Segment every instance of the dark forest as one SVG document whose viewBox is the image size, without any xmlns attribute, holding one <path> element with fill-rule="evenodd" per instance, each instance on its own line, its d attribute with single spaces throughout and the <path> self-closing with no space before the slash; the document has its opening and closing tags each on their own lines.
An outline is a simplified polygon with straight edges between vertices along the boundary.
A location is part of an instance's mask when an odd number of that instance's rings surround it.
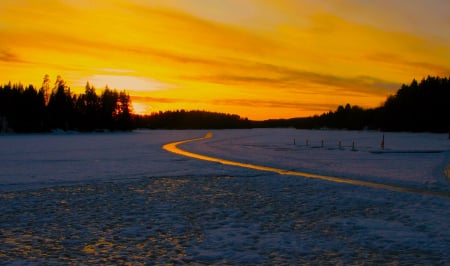
<svg viewBox="0 0 450 266">
<path fill-rule="evenodd" d="M 370 129 L 388 131 L 433 132 L 448 132 L 450 129 L 450 78 L 433 77 L 429 76 L 418 83 L 415 79 L 408 85 L 402 85 L 400 89 L 393 95 L 389 96 L 385 102 L 380 107 L 374 108 L 366 109 L 348 104 L 344 106 L 339 106 L 337 110 L 328 112 L 321 115 L 311 117 L 291 120 L 291 125 L 301 129 L 318 128 L 331 128 L 355 130 Z"/>
<path fill-rule="evenodd" d="M 95 131 L 129 131 L 137 128 L 158 129 L 220 129 L 270 127 L 294 127 L 302 129 L 332 128 L 337 129 L 360 130 L 365 129 L 389 131 L 434 132 L 446 132 L 450 130 L 450 79 L 430 76 L 418 82 L 414 80 L 408 85 L 404 85 L 393 95 L 389 96 L 380 107 L 367 109 L 348 104 L 339 107 L 335 110 L 311 117 L 286 119 L 277 119 L 262 121 L 251 121 L 238 115 L 201 111 L 191 111 L 179 110 L 154 113 L 149 115 L 137 115 L 132 112 L 130 95 L 125 91 L 119 91 L 105 87 L 99 95 L 93 86 L 86 84 L 84 93 L 78 95 L 73 93 L 62 78 L 58 76 L 54 86 L 50 89 L 49 76 L 45 75 L 41 89 L 37 89 L 32 85 L 13 84 L 10 82 L 0 87 L 0 132 L 14 132 L 18 133 L 47 132 L 55 130 L 90 132 Z"/>
<path fill-rule="evenodd" d="M 32 85 L 25 87 L 21 84 L 13 84 L 9 83 L 0 87 L 0 132 L 7 132 L 28 133 L 35 132 L 46 132 L 57 129 L 66 131 L 71 130 L 80 131 L 113 130 L 133 130 L 130 96 L 124 91 L 111 90 L 107 86 L 99 96 L 94 87 L 87 82 L 84 93 L 79 95 L 73 94 L 62 78 L 58 77 L 54 87 L 51 90 L 48 81 L 48 76 L 46 76 L 42 87 L 38 90 Z"/>
</svg>

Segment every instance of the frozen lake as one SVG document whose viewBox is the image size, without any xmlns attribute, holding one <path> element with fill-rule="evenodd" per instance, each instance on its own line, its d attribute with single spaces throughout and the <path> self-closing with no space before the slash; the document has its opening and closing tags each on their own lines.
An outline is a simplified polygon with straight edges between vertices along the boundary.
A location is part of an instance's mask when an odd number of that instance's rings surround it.
<svg viewBox="0 0 450 266">
<path fill-rule="evenodd" d="M 245 163 L 296 171 L 383 184 L 410 189 L 415 192 L 408 193 L 254 170 L 194 159 L 167 152 L 161 148 L 165 143 L 204 136 L 209 131 L 138 131 L 130 133 L 89 134 L 4 135 L 0 139 L 0 262 L 8 264 L 153 264 L 323 264 L 446 264 L 450 259 L 450 181 L 444 174 L 450 162 L 450 141 L 445 134 L 384 133 L 385 148 L 381 151 L 382 132 L 323 131 L 284 129 L 256 129 L 251 130 L 212 130 L 213 138 L 182 144 L 180 148 L 199 154 Z"/>
</svg>

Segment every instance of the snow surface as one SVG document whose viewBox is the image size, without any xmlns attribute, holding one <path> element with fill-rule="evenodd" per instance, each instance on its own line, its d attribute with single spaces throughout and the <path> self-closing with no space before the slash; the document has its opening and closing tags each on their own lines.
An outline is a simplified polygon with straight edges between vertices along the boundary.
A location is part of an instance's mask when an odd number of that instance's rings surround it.
<svg viewBox="0 0 450 266">
<path fill-rule="evenodd" d="M 450 162 L 450 141 L 445 134 L 385 133 L 385 151 L 441 151 L 437 153 L 370 153 L 380 149 L 382 133 L 283 129 L 254 129 L 250 130 L 216 130 L 213 138 L 184 144 L 180 148 L 206 155 L 237 161 L 291 170 L 315 173 L 439 192 L 440 196 L 392 191 L 292 176 L 287 176 L 187 158 L 161 150 L 164 143 L 204 136 L 209 131 L 138 131 L 130 133 L 15 135 L 0 135 L 0 264 L 25 265 L 96 264 L 309 264 L 313 265 L 360 264 L 383 264 L 448 265 L 450 260 L 450 181 L 444 174 Z"/>
</svg>

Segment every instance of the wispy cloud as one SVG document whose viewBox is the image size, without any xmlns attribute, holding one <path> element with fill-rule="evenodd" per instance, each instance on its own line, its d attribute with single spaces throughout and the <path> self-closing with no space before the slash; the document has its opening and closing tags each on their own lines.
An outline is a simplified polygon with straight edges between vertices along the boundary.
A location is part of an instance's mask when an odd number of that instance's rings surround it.
<svg viewBox="0 0 450 266">
<path fill-rule="evenodd" d="M 373 53 L 375 54 L 370 54 L 366 56 L 367 59 L 374 62 L 393 66 L 399 69 L 417 69 L 423 73 L 433 73 L 436 75 L 446 76 L 450 75 L 450 66 L 442 64 L 436 64 L 428 62 L 411 60 L 405 59 L 398 55 L 389 53 Z"/>
<path fill-rule="evenodd" d="M 162 98 L 147 96 L 134 96 L 133 99 L 134 100 L 141 102 L 160 103 L 180 103 L 186 101 L 185 99 L 177 98 Z M 196 102 L 195 100 L 194 102 Z"/>
<path fill-rule="evenodd" d="M 328 111 L 333 109 L 336 107 L 335 104 L 308 103 L 303 102 L 300 100 L 295 101 L 297 102 L 291 101 L 263 100 L 241 99 L 219 99 L 211 101 L 214 104 L 220 105 L 243 106 L 248 106 L 258 108 L 258 107 L 262 108 L 266 107 L 273 108 L 279 108 L 302 109 L 307 110 L 311 109 L 315 110 Z"/>
<path fill-rule="evenodd" d="M 31 79 L 41 83 L 43 74 L 62 75 L 68 83 L 83 87 L 86 81 L 129 89 L 136 101 L 157 103 L 154 108 L 184 108 L 199 107 L 210 110 L 241 111 L 243 116 L 263 116 L 268 113 L 292 116 L 315 112 L 347 103 L 369 106 L 376 106 L 403 83 L 429 75 L 450 75 L 450 23 L 446 0 L 434 0 L 426 2 L 414 1 L 407 4 L 402 0 L 359 1 L 353 0 L 273 0 L 224 1 L 172 0 L 164 1 L 118 0 L 42 1 L 4 1 L 0 3 L 0 40 L 6 40 L 0 43 L 0 69 L 5 77 L 28 83 Z"/>
<path fill-rule="evenodd" d="M 25 63 L 25 61 L 20 58 L 19 57 L 19 56 L 11 52 L 7 51 L 1 51 L 0 49 L 0 61 L 2 61 L 8 63 Z"/>
<path fill-rule="evenodd" d="M 343 77 L 330 74 L 325 74 L 293 69 L 275 65 L 257 63 L 253 63 L 251 67 L 247 64 L 233 66 L 238 69 L 247 69 L 240 74 L 223 74 L 204 76 L 195 76 L 189 78 L 215 83 L 227 85 L 239 85 L 245 87 L 260 87 L 284 89 L 291 92 L 295 92 L 303 95 L 308 94 L 321 94 L 332 90 L 337 94 L 346 95 L 350 96 L 355 94 L 380 95 L 385 95 L 395 89 L 399 88 L 400 84 L 396 82 L 387 81 L 375 77 L 367 76 Z M 315 90 L 310 89 L 315 86 Z"/>
</svg>

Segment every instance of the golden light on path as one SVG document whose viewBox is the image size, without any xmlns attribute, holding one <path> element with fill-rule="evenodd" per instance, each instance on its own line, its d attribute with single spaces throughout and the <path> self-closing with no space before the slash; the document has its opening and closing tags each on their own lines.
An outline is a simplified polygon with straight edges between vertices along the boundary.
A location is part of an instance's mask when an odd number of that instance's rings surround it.
<svg viewBox="0 0 450 266">
<path fill-rule="evenodd" d="M 203 155 L 196 153 L 194 153 L 178 148 L 178 145 L 185 143 L 208 139 L 213 137 L 213 133 L 208 133 L 203 137 L 202 137 L 174 142 L 163 145 L 162 149 L 180 155 L 206 161 L 214 162 L 227 165 L 245 168 L 261 171 L 271 172 L 282 175 L 288 175 L 323 180 L 332 182 L 349 184 L 393 191 L 413 193 L 425 195 L 429 195 L 447 198 L 450 198 L 450 194 L 443 192 L 439 192 L 413 188 L 398 186 L 384 184 L 366 181 L 330 176 L 298 171 L 286 170 L 278 168 L 264 166 L 233 161 L 210 156 Z"/>
</svg>

